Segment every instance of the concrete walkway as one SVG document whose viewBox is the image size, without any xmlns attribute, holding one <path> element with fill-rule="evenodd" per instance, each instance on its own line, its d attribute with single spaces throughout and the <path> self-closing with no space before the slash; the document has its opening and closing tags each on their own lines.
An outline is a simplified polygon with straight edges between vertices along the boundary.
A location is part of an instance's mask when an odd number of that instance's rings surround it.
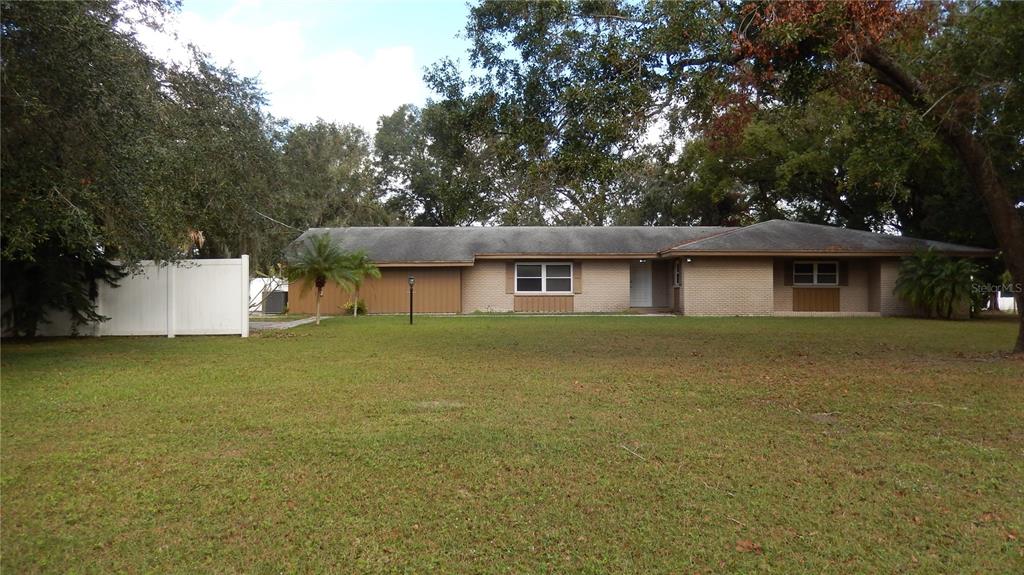
<svg viewBox="0 0 1024 575">
<path fill-rule="evenodd" d="M 251 331 L 276 330 L 283 330 L 315 322 L 315 317 L 309 317 L 307 318 L 284 322 L 272 322 L 250 321 L 249 327 Z M 322 317 L 321 320 L 326 319 L 326 317 Z"/>
</svg>

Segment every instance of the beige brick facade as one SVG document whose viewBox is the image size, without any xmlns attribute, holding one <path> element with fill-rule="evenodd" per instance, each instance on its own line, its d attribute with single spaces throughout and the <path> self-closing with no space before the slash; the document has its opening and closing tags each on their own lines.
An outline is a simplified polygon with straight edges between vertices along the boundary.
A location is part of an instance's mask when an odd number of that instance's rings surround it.
<svg viewBox="0 0 1024 575">
<path fill-rule="evenodd" d="M 771 315 L 774 309 L 773 286 L 773 260 L 769 257 L 754 258 L 738 257 L 694 257 L 691 262 L 683 264 L 683 308 L 685 315 Z"/>
<path fill-rule="evenodd" d="M 910 306 L 895 296 L 894 291 L 900 264 L 899 260 L 892 259 L 881 261 L 880 266 L 879 278 L 880 294 L 880 311 L 882 316 L 895 316 L 912 315 L 912 310 Z"/>
<path fill-rule="evenodd" d="M 629 260 L 587 260 L 582 263 L 582 292 L 574 296 L 574 312 L 600 313 L 611 312 L 623 312 L 629 309 L 629 295 L 630 275 Z"/>
<path fill-rule="evenodd" d="M 672 304 L 678 312 L 687 315 L 858 315 L 866 314 L 910 315 L 910 308 L 892 294 L 898 272 L 899 261 L 894 259 L 877 259 L 849 260 L 847 285 L 840 287 L 840 312 L 792 312 L 792 286 L 786 286 L 779 266 L 771 257 L 694 257 L 691 262 L 683 264 L 682 288 L 670 288 Z M 584 260 L 582 264 L 582 292 L 573 296 L 573 311 L 585 313 L 611 313 L 629 311 L 630 260 Z M 483 261 L 462 269 L 462 313 L 485 312 L 508 312 L 514 310 L 514 295 L 506 292 L 506 261 Z"/>
<path fill-rule="evenodd" d="M 478 261 L 474 266 L 463 268 L 462 277 L 462 307 L 463 313 L 483 312 L 505 312 L 512 311 L 514 306 L 514 298 L 512 294 L 506 293 L 506 263 L 502 261 Z"/>
</svg>

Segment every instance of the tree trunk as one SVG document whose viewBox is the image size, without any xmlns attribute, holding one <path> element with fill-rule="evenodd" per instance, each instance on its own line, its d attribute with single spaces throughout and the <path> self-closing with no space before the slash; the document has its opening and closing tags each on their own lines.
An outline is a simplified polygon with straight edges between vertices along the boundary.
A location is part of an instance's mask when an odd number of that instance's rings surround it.
<svg viewBox="0 0 1024 575">
<path fill-rule="evenodd" d="M 1017 214 L 1013 199 L 996 172 L 988 152 L 967 127 L 957 120 L 954 114 L 945 114 L 936 110 L 932 118 L 938 118 L 936 125 L 939 132 L 956 153 L 969 175 L 977 192 L 982 198 L 996 239 L 1003 252 L 1005 263 L 1015 283 L 1024 283 L 1024 220 Z M 929 113 L 936 103 L 930 101 L 923 84 L 894 61 L 876 45 L 863 46 L 859 58 L 876 72 L 880 81 L 894 90 L 909 104 L 923 113 Z M 1013 352 L 1024 353 L 1024 310 L 1018 310 L 1019 324 L 1018 336 Z"/>
<path fill-rule="evenodd" d="M 315 323 L 318 327 L 320 324 L 320 302 L 322 295 L 322 289 L 317 291 L 315 311 L 315 315 L 316 319 Z"/>
<path fill-rule="evenodd" d="M 353 313 L 353 317 L 358 317 L 359 288 L 358 287 L 354 290 Z"/>
</svg>

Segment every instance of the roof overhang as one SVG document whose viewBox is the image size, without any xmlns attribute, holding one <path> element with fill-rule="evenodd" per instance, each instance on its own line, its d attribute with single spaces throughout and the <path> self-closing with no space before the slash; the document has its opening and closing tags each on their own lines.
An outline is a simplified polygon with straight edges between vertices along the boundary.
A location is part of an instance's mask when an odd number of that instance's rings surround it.
<svg viewBox="0 0 1024 575">
<path fill-rule="evenodd" d="M 472 261 L 378 261 L 374 264 L 379 268 L 434 267 L 470 267 L 475 263 Z"/>
<path fill-rule="evenodd" d="M 917 251 L 887 251 L 863 252 L 805 250 L 801 251 L 701 251 L 680 249 L 662 252 L 662 255 L 677 256 L 751 257 L 757 256 L 765 257 L 833 257 L 868 258 L 875 257 L 902 257 L 914 255 Z M 980 250 L 969 252 L 959 252 L 935 250 L 934 252 L 949 256 L 979 258 L 993 257 L 998 253 L 993 250 Z"/>
<path fill-rule="evenodd" d="M 492 253 L 476 254 L 476 260 L 497 260 L 520 259 L 552 259 L 554 258 L 568 260 L 595 259 L 655 259 L 659 257 L 659 253 L 589 253 L 585 254 L 577 253 L 544 253 L 534 252 L 532 253 L 506 253 L 498 254 Z"/>
</svg>

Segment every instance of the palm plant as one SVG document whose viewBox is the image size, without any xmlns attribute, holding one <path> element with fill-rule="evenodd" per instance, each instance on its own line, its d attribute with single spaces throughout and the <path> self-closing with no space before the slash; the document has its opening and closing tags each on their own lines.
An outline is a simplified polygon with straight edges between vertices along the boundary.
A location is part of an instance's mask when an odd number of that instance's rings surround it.
<svg viewBox="0 0 1024 575">
<path fill-rule="evenodd" d="M 929 316 L 934 308 L 934 285 L 936 281 L 935 275 L 939 265 L 938 261 L 942 256 L 931 251 L 917 253 L 903 259 L 894 288 L 895 294 L 905 301 L 918 313 Z"/>
<path fill-rule="evenodd" d="M 936 276 L 937 283 L 935 287 L 936 295 L 937 312 L 942 313 L 946 319 L 951 319 L 957 309 L 970 302 L 973 289 L 973 277 L 979 273 L 978 267 L 971 261 L 964 259 L 953 259 L 945 258 Z"/>
<path fill-rule="evenodd" d="M 951 319 L 958 305 L 969 300 L 972 289 L 973 276 L 977 274 L 977 268 L 974 263 L 964 259 L 954 260 L 929 250 L 903 259 L 895 286 L 895 293 L 919 312 L 929 317 L 939 316 Z"/>
<path fill-rule="evenodd" d="M 286 274 L 290 282 L 301 282 L 303 293 L 312 286 L 316 286 L 316 324 L 320 325 L 320 301 L 323 296 L 325 286 L 328 280 L 338 283 L 342 288 L 351 291 L 356 282 L 361 279 L 354 267 L 352 255 L 347 253 L 331 240 L 328 234 L 324 233 L 312 237 L 288 258 Z"/>
<path fill-rule="evenodd" d="M 352 269 L 356 279 L 352 282 L 354 295 L 352 306 L 354 317 L 358 316 L 359 291 L 364 280 L 366 277 L 379 278 L 381 275 L 380 270 L 364 252 L 360 251 L 350 254 Z"/>
</svg>

